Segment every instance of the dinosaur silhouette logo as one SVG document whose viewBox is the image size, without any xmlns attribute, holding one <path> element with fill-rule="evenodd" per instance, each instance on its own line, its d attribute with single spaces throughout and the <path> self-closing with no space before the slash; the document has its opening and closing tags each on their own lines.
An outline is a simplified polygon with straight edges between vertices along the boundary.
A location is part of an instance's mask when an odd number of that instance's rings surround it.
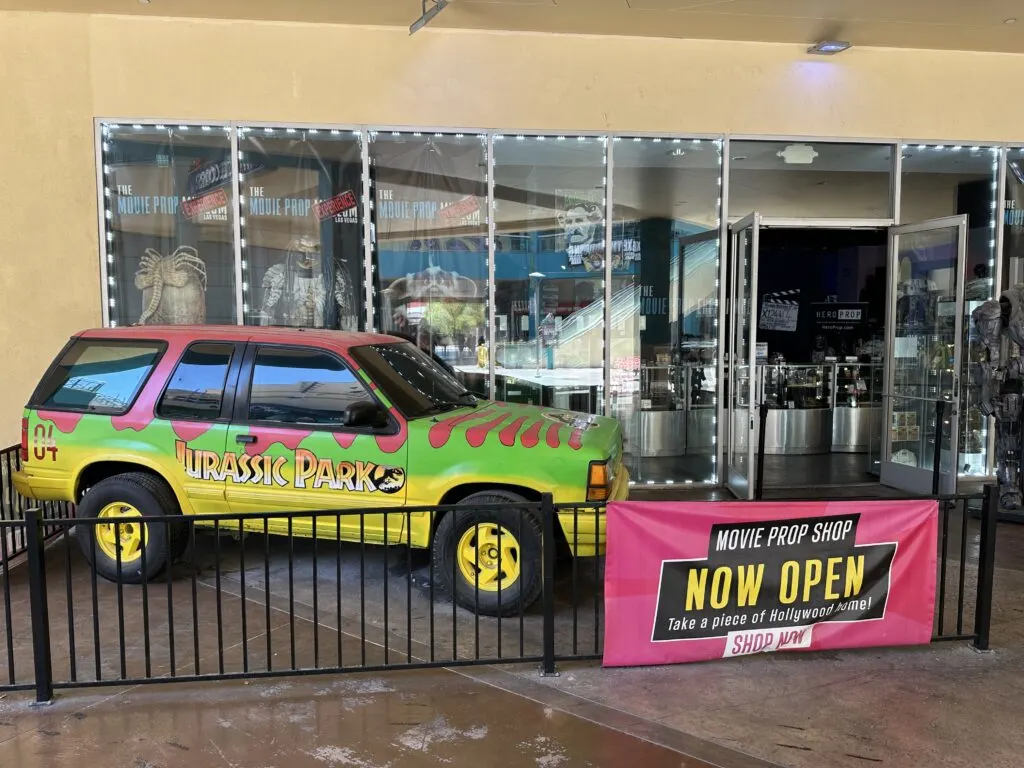
<svg viewBox="0 0 1024 768">
<path fill-rule="evenodd" d="M 400 467 L 392 467 L 378 466 L 374 474 L 374 481 L 379 491 L 388 494 L 392 494 L 396 493 L 404 487 L 406 480 L 406 473 L 404 469 Z"/>
</svg>

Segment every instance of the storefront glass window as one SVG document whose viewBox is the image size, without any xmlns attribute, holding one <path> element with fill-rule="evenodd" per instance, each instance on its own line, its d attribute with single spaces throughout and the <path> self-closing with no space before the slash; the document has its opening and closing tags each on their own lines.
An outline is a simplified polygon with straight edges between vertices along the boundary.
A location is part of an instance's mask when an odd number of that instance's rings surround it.
<svg viewBox="0 0 1024 768">
<path fill-rule="evenodd" d="M 239 158 L 242 254 L 242 289 L 244 317 L 246 324 L 359 330 L 363 327 L 364 309 L 363 231 L 361 217 L 362 174 L 361 143 L 359 132 L 332 130 L 241 127 L 239 131 Z"/>
<path fill-rule="evenodd" d="M 606 238 L 606 139 L 570 136 L 505 136 L 494 138 L 494 203 L 495 229 L 496 385 L 498 398 L 590 413 L 602 413 L 604 396 L 604 301 Z M 631 255 L 621 252 L 613 256 L 613 270 L 620 271 L 633 264 Z"/>
<path fill-rule="evenodd" d="M 714 482 L 716 441 L 720 235 L 721 145 L 718 141 L 616 138 L 613 150 L 613 232 L 612 323 L 610 331 L 612 412 L 622 423 L 632 478 L 639 483 Z"/>
<path fill-rule="evenodd" d="M 970 382 L 969 364 L 983 353 L 970 317 L 974 309 L 995 295 L 994 273 L 998 195 L 998 171 L 999 149 L 990 147 L 938 145 L 903 145 L 900 223 L 911 224 L 937 218 L 967 214 L 968 220 L 967 257 L 963 276 L 965 301 L 963 326 L 961 382 Z M 978 476 L 987 474 L 990 436 L 990 420 L 982 414 L 979 407 L 981 392 L 977 386 L 961 386 L 958 470 L 960 474 Z"/>
<path fill-rule="evenodd" d="M 406 335 L 420 347 L 445 361 L 462 375 L 469 390 L 484 397 L 488 395 L 487 253 L 487 144 L 485 136 L 455 134 L 371 133 L 369 149 L 373 207 L 372 220 L 374 235 L 374 326 L 382 331 Z"/>
<path fill-rule="evenodd" d="M 756 210 L 766 217 L 793 218 L 854 218 L 884 219 L 892 217 L 891 194 L 894 148 L 892 144 L 864 144 L 792 141 L 731 141 L 730 149 L 729 217 L 736 220 Z"/>
<path fill-rule="evenodd" d="M 233 237 L 230 138 L 228 128 L 207 126 L 155 126 L 106 124 L 102 126 L 102 175 L 105 230 L 104 250 L 108 320 L 111 325 L 236 323 L 235 268 Z"/>
</svg>

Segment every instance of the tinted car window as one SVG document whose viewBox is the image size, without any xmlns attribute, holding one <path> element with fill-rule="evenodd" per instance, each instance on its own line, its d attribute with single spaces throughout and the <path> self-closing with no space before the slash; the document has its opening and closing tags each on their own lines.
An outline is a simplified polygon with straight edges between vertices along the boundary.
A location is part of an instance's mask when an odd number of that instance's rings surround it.
<svg viewBox="0 0 1024 768">
<path fill-rule="evenodd" d="M 33 399 L 33 407 L 39 408 L 111 414 L 123 414 L 131 408 L 142 386 L 162 353 L 164 346 L 158 343 L 136 342 L 128 343 L 80 339 L 69 346 L 56 365 L 41 384 Z"/>
<path fill-rule="evenodd" d="M 456 378 L 415 345 L 408 343 L 397 343 L 355 347 L 350 351 L 353 356 L 402 413 L 411 418 L 475 404 L 476 400 Z"/>
<path fill-rule="evenodd" d="M 250 392 L 249 417 L 250 421 L 268 421 L 293 424 L 342 425 L 344 411 L 355 402 L 371 400 L 371 396 L 347 366 L 334 356 L 312 350 L 277 348 L 262 348 L 257 353 Z"/>
<path fill-rule="evenodd" d="M 225 343 L 201 343 L 191 345 L 185 352 L 173 373 L 158 408 L 158 415 L 164 418 L 179 419 L 215 419 L 220 416 L 226 379 L 233 352 L 233 345 Z"/>
</svg>

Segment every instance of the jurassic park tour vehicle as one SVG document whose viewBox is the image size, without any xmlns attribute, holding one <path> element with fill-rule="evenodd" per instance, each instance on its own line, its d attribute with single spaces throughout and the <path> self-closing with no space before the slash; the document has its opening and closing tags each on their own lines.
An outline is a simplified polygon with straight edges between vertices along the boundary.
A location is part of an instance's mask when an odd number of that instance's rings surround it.
<svg viewBox="0 0 1024 768">
<path fill-rule="evenodd" d="M 154 577 L 185 551 L 189 525 L 147 525 L 144 518 L 158 516 L 270 513 L 269 533 L 393 544 L 429 549 L 444 586 L 461 606 L 489 615 L 518 613 L 536 600 L 541 590 L 541 521 L 515 507 L 551 492 L 556 504 L 596 504 L 627 497 L 628 475 L 622 463 L 622 433 L 616 420 L 543 408 L 477 399 L 447 370 L 410 342 L 386 335 L 298 329 L 201 326 L 146 326 L 89 330 L 73 336 L 44 375 L 26 408 L 22 422 L 21 469 L 14 478 L 17 491 L 30 499 L 74 502 L 77 517 L 111 520 L 111 524 L 81 526 L 75 535 L 96 572 L 109 580 L 137 584 Z M 558 525 L 573 556 L 595 556 L 604 552 L 605 516 L 561 512 Z M 273 517 L 272 513 L 347 509 L 371 512 L 321 518 Z M 375 508 L 452 506 L 452 512 L 410 510 L 407 514 L 375 514 Z M 249 518 L 243 525 L 253 532 L 264 532 L 264 518 Z"/>
</svg>

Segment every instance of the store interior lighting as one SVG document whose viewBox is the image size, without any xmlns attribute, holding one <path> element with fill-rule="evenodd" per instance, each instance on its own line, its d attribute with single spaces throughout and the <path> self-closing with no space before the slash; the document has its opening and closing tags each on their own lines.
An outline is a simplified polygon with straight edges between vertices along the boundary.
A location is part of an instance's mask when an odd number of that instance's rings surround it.
<svg viewBox="0 0 1024 768">
<path fill-rule="evenodd" d="M 815 55 L 834 55 L 845 51 L 852 47 L 851 43 L 844 41 L 830 41 L 822 41 L 808 48 L 807 53 Z"/>
</svg>

